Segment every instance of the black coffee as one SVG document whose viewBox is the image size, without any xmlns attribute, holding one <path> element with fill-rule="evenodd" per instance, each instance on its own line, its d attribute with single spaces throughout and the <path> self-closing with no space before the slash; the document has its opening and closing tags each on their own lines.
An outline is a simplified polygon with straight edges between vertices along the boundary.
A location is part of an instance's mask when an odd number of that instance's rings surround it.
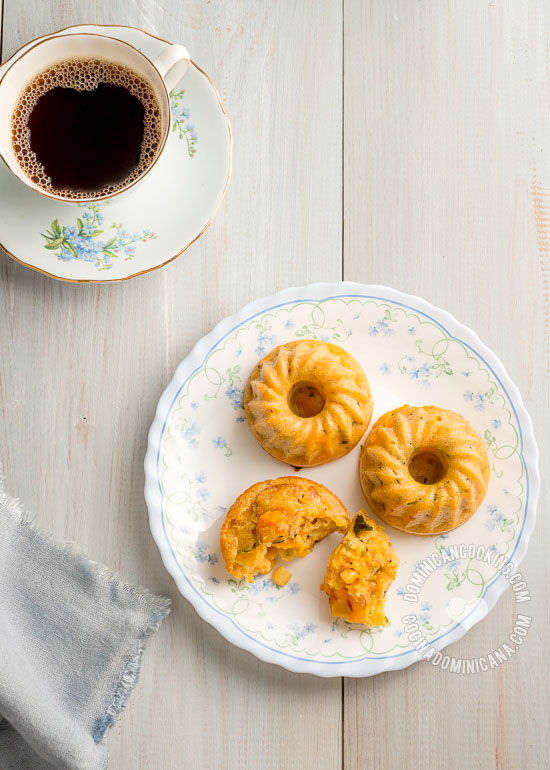
<svg viewBox="0 0 550 770">
<path fill-rule="evenodd" d="M 59 62 L 37 76 L 25 87 L 12 117 L 12 135 L 13 147 L 20 165 L 25 174 L 46 191 L 77 199 L 93 193 L 98 195 L 112 194 L 141 175 L 154 159 L 160 143 L 160 108 L 153 89 L 141 76 L 124 66 L 96 59 L 76 59 Z"/>
</svg>

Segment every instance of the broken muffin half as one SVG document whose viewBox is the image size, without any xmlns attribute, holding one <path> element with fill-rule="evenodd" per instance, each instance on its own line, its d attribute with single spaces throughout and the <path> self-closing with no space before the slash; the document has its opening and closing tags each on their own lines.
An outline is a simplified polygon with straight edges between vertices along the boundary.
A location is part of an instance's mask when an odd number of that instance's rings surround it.
<svg viewBox="0 0 550 770">
<path fill-rule="evenodd" d="M 243 578 L 252 583 L 256 574 L 269 574 L 278 555 L 288 561 L 297 556 L 303 557 L 310 553 L 315 544 L 334 532 L 346 533 L 350 525 L 349 514 L 339 498 L 322 485 L 309 479 L 288 476 L 256 483 L 240 495 L 230 508 L 222 526 L 220 540 L 221 550 L 228 572 L 238 579 Z"/>
<path fill-rule="evenodd" d="M 384 626 L 389 623 L 384 611 L 386 592 L 396 576 L 399 560 L 386 533 L 381 526 L 367 516 L 363 509 L 356 514 L 349 530 L 329 558 L 324 581 L 320 586 L 328 595 L 332 616 L 341 617 L 350 622 L 361 623 L 372 626 Z"/>
</svg>

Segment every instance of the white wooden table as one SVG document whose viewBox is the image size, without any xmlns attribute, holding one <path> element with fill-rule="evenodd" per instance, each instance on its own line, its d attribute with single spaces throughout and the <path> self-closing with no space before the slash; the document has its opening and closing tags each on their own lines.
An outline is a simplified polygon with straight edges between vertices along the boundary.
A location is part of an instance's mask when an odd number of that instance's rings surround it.
<svg viewBox="0 0 550 770">
<path fill-rule="evenodd" d="M 84 547 L 92 558 L 119 570 L 126 578 L 171 596 L 174 610 L 146 654 L 139 687 L 108 739 L 112 769 L 343 770 L 408 768 L 549 768 L 548 552 L 550 313 L 550 4 L 544 0 L 270 0 L 104 0 L 3 0 L 2 59 L 33 37 L 79 22 L 130 24 L 185 44 L 218 86 L 232 122 L 235 139 L 234 172 L 228 195 L 211 229 L 187 253 L 163 269 L 126 283 L 100 286 L 62 284 L 30 271 L 0 253 L 0 458 L 11 487 L 40 524 Z M 449 674 L 426 663 L 366 680 L 321 680 L 266 665 L 225 642 L 175 590 L 149 533 L 143 493 L 146 438 L 159 395 L 197 338 L 246 302 L 290 285 L 343 279 L 385 284 L 424 297 L 471 326 L 500 357 L 519 386 L 534 421 L 540 446 L 543 487 L 537 528 L 523 566 L 531 594 L 532 630 L 518 655 L 494 671 L 474 676 Z M 511 631 L 516 609 L 509 590 L 490 615 L 450 649 L 458 657 L 482 656 L 501 644 Z"/>
</svg>

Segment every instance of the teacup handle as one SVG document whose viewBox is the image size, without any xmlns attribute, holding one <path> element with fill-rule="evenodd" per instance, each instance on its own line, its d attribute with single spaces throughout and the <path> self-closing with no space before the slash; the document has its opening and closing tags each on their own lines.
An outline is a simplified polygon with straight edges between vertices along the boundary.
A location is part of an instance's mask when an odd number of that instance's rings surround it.
<svg viewBox="0 0 550 770">
<path fill-rule="evenodd" d="M 190 62 L 190 55 L 187 49 L 181 45 L 173 44 L 168 46 L 158 58 L 153 61 L 154 65 L 158 70 L 165 82 L 168 92 L 172 90 L 186 73 Z"/>
</svg>

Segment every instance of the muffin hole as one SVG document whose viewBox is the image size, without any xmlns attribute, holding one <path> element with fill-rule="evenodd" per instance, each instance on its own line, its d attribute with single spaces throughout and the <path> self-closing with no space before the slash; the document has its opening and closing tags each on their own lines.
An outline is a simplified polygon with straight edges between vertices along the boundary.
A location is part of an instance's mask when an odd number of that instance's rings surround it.
<svg viewBox="0 0 550 770">
<path fill-rule="evenodd" d="M 313 417 L 320 413 L 324 407 L 325 403 L 325 399 L 317 386 L 306 382 L 298 382 L 292 388 L 289 394 L 288 401 L 291 411 L 296 415 L 303 418 Z"/>
<path fill-rule="evenodd" d="M 413 479 L 419 483 L 427 485 L 435 484 L 443 479 L 447 471 L 448 466 L 445 456 L 438 450 L 431 447 L 426 447 L 418 450 L 414 453 L 409 462 L 408 468 L 409 472 Z"/>
</svg>

